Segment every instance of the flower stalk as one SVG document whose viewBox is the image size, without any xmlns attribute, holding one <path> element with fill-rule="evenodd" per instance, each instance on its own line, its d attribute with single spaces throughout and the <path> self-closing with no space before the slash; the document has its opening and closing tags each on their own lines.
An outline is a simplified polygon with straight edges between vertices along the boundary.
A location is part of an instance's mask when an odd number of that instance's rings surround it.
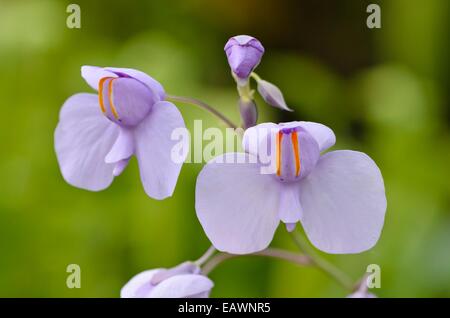
<svg viewBox="0 0 450 318">
<path fill-rule="evenodd" d="M 193 262 L 199 267 L 201 266 L 213 256 L 216 251 L 215 247 L 212 244 L 207 250 L 200 258 Z"/>
<path fill-rule="evenodd" d="M 215 109 L 215 108 L 204 102 L 200 100 L 194 98 L 181 96 L 170 95 L 166 95 L 166 100 L 169 101 L 176 103 L 181 103 L 193 105 L 205 110 L 213 115 L 219 119 L 229 127 L 235 129 L 237 128 L 237 125 L 235 124 L 228 118 L 223 114 Z"/>
<path fill-rule="evenodd" d="M 280 249 L 276 248 L 267 248 L 267 249 L 254 253 L 250 254 L 242 255 L 226 253 L 221 253 L 217 255 L 204 265 L 202 269 L 202 274 L 207 275 L 220 264 L 225 261 L 234 258 L 245 256 L 257 256 L 274 258 L 283 260 L 288 261 L 301 266 L 309 266 L 313 264 L 309 256 Z"/>
<path fill-rule="evenodd" d="M 350 291 L 354 290 L 354 284 L 351 279 L 343 272 L 338 268 L 331 263 L 317 255 L 314 250 L 310 247 L 302 235 L 296 231 L 292 231 L 291 234 L 293 240 L 297 246 L 304 254 L 308 256 L 312 263 L 319 269 L 338 282 L 341 286 Z"/>
</svg>

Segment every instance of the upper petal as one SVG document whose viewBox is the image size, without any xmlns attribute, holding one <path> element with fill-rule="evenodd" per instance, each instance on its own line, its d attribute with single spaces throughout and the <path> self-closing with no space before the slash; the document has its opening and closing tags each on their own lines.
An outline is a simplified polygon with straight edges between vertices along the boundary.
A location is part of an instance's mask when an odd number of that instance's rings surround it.
<svg viewBox="0 0 450 318">
<path fill-rule="evenodd" d="M 248 163 L 253 161 L 251 155 L 242 153 L 227 153 L 216 158 L 208 163 L 198 175 L 196 187 L 196 213 L 208 237 L 217 249 L 235 254 L 243 254 L 255 252 L 264 249 L 270 244 L 279 222 L 278 212 L 279 204 L 279 184 L 272 176 L 261 174 L 259 165 L 255 163 Z"/>
<path fill-rule="evenodd" d="M 135 147 L 135 152 L 139 165 L 141 179 L 146 193 L 151 197 L 157 199 L 163 199 L 172 195 L 183 163 L 185 156 L 179 160 L 174 160 L 172 153 L 175 146 L 181 142 L 183 147 L 189 147 L 189 140 L 182 139 L 181 141 L 173 140 L 172 133 L 177 129 L 185 129 L 185 124 L 181 115 L 176 106 L 169 102 L 164 101 L 155 103 L 147 117 L 134 129 Z"/>
<path fill-rule="evenodd" d="M 105 70 L 113 72 L 119 75 L 125 74 L 126 75 L 136 79 L 144 84 L 149 88 L 155 92 L 160 98 L 162 101 L 165 97 L 165 92 L 163 86 L 157 81 L 153 78 L 147 74 L 141 71 L 134 69 L 128 68 L 124 68 L 106 67 Z"/>
<path fill-rule="evenodd" d="M 242 146 L 245 152 L 258 156 L 263 154 L 270 155 L 271 143 L 271 134 L 275 134 L 279 129 L 278 125 L 274 123 L 268 122 L 266 123 L 262 123 L 255 126 L 249 128 L 245 130 L 242 142 Z"/>
<path fill-rule="evenodd" d="M 321 152 L 326 150 L 335 144 L 336 138 L 334 132 L 328 127 L 322 124 L 313 122 L 304 121 L 294 122 L 304 128 L 317 142 L 319 146 L 319 149 Z"/>
<path fill-rule="evenodd" d="M 214 285 L 212 281 L 207 277 L 202 275 L 192 274 L 183 274 L 179 275 L 173 276 L 163 281 L 154 287 L 152 291 L 148 294 L 150 298 L 192 298 L 207 297 L 210 291 Z"/>
<path fill-rule="evenodd" d="M 84 93 L 71 96 L 64 104 L 61 110 L 59 122 L 56 128 L 54 137 L 55 149 L 59 165 L 64 179 L 70 184 L 77 187 L 89 190 L 96 191 L 101 190 L 109 186 L 113 179 L 113 174 L 114 164 L 105 163 L 105 158 L 117 138 L 119 132 L 119 128 L 103 116 L 99 108 L 97 95 Z"/>
<path fill-rule="evenodd" d="M 300 181 L 300 201 L 303 208 L 303 217 L 301 221 L 308 237 L 313 244 L 322 251 L 335 254 L 358 253 L 370 249 L 377 242 L 382 230 L 386 208 L 386 201 L 384 185 L 381 173 L 373 160 L 364 153 L 347 150 L 343 151 L 333 151 L 322 156 L 314 170 L 304 179 Z"/>
<path fill-rule="evenodd" d="M 114 72 L 108 71 L 103 68 L 95 66 L 82 66 L 81 69 L 81 74 L 82 76 L 86 81 L 93 89 L 98 90 L 99 86 L 99 83 L 100 79 L 107 77 L 119 77 Z"/>
<path fill-rule="evenodd" d="M 136 275 L 125 284 L 121 290 L 120 295 L 121 298 L 148 298 L 150 293 L 154 287 L 151 283 L 152 277 L 163 269 L 154 269 L 152 270 L 148 270 L 140 273 Z"/>
</svg>

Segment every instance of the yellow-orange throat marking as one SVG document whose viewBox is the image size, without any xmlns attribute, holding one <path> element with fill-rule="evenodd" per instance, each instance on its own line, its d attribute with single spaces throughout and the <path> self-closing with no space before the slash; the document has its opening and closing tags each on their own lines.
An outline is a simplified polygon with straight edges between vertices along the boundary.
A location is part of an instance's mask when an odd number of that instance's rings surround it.
<svg viewBox="0 0 450 318">
<path fill-rule="evenodd" d="M 103 86 L 105 82 L 109 79 L 111 79 L 111 80 L 108 84 L 108 98 L 110 106 L 111 112 L 112 112 L 115 119 L 119 119 L 119 117 L 116 109 L 113 103 L 112 93 L 113 91 L 113 85 L 112 87 L 113 81 L 118 78 L 110 77 L 105 77 L 100 79 L 99 84 L 98 93 L 99 91 L 98 97 L 99 95 L 99 102 L 101 110 L 105 115 L 106 111 L 106 108 L 103 101 Z"/>
<path fill-rule="evenodd" d="M 112 78 L 108 85 L 108 96 L 111 110 L 115 118 L 115 119 L 119 119 L 119 116 L 115 107 L 113 103 L 113 97 L 112 99 L 113 93 L 113 81 L 117 78 Z"/>
<path fill-rule="evenodd" d="M 296 130 L 295 132 L 293 132 L 291 136 L 293 147 L 295 159 L 296 171 L 296 176 L 299 176 L 301 167 L 300 159 L 300 155 L 298 137 Z"/>
<path fill-rule="evenodd" d="M 281 174 L 281 143 L 283 134 L 280 130 L 277 135 L 277 142 L 276 165 L 276 172 L 277 176 L 280 176 Z"/>
<path fill-rule="evenodd" d="M 106 113 L 106 109 L 103 102 L 103 86 L 104 82 L 113 77 L 103 77 L 105 78 L 101 78 L 99 82 L 98 94 L 99 98 L 99 102 L 101 110 L 104 114 Z"/>
</svg>

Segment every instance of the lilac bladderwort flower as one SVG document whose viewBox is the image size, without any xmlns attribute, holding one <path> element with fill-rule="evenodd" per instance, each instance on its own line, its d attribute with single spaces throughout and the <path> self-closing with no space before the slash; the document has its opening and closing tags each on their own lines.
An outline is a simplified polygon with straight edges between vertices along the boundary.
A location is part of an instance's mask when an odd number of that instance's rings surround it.
<svg viewBox="0 0 450 318">
<path fill-rule="evenodd" d="M 269 245 L 280 222 L 284 223 L 291 232 L 299 221 L 302 225 L 312 245 L 325 252 L 340 254 L 361 252 L 371 248 L 377 242 L 383 226 L 386 207 L 386 199 L 382 175 L 373 160 L 364 153 L 347 150 L 334 151 L 319 155 L 335 143 L 335 135 L 331 129 L 319 123 L 307 122 L 292 122 L 280 124 L 268 123 L 261 124 L 246 130 L 243 140 L 244 153 L 227 153 L 212 160 L 203 169 L 198 177 L 196 187 L 196 212 L 202 226 L 211 242 L 218 250 L 236 254 L 253 253 L 264 249 Z M 262 159 L 269 151 L 273 159 L 267 173 L 263 173 L 266 163 Z"/>
<path fill-rule="evenodd" d="M 361 284 L 356 291 L 346 297 L 347 298 L 376 298 L 378 297 L 374 294 L 369 292 L 367 287 L 365 284 Z"/>
<path fill-rule="evenodd" d="M 238 35 L 229 39 L 224 48 L 227 56 L 228 62 L 234 75 L 240 80 L 245 81 L 248 79 L 251 73 L 257 66 L 259 64 L 264 53 L 264 48 L 260 42 L 256 38 L 246 35 Z"/>
<path fill-rule="evenodd" d="M 170 140 L 173 129 L 185 127 L 183 119 L 175 105 L 164 100 L 165 92 L 161 84 L 146 74 L 137 70 L 124 68 L 103 68 L 91 66 L 82 66 L 81 75 L 91 87 L 98 90 L 98 94 L 81 93 L 71 96 L 62 107 L 54 136 L 56 154 L 63 177 L 70 185 L 89 190 L 96 191 L 108 188 L 114 177 L 120 175 L 134 154 L 137 158 L 142 182 L 146 193 L 152 198 L 163 199 L 172 195 L 183 161 L 175 162 L 171 158 L 171 150 L 178 141 Z"/>
<path fill-rule="evenodd" d="M 210 292 L 214 284 L 209 278 L 201 274 L 200 268 L 191 262 L 186 262 L 170 269 L 158 269 L 148 270 L 136 275 L 121 289 L 121 298 L 205 298 L 209 297 Z"/>
</svg>

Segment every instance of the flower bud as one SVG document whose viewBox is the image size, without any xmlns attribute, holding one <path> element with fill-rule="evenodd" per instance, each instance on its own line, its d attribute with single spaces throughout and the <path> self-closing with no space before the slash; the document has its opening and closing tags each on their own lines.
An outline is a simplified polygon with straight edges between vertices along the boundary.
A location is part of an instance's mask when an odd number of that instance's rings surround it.
<svg viewBox="0 0 450 318">
<path fill-rule="evenodd" d="M 226 44 L 224 49 L 228 58 L 228 62 L 234 74 L 240 79 L 247 79 L 252 71 L 260 62 L 262 56 L 264 52 L 264 48 L 260 42 L 255 38 L 245 35 L 241 35 L 230 38 Z"/>
<path fill-rule="evenodd" d="M 243 126 L 244 129 L 246 129 L 255 125 L 256 125 L 258 114 L 257 108 L 255 103 L 253 100 L 245 98 L 240 98 L 239 101 L 239 108 Z"/>
<path fill-rule="evenodd" d="M 282 110 L 293 111 L 292 109 L 291 109 L 287 106 L 282 93 L 278 87 L 271 83 L 267 81 L 258 78 L 257 81 L 258 87 L 258 91 L 261 96 L 269 105 L 282 109 Z"/>
</svg>

